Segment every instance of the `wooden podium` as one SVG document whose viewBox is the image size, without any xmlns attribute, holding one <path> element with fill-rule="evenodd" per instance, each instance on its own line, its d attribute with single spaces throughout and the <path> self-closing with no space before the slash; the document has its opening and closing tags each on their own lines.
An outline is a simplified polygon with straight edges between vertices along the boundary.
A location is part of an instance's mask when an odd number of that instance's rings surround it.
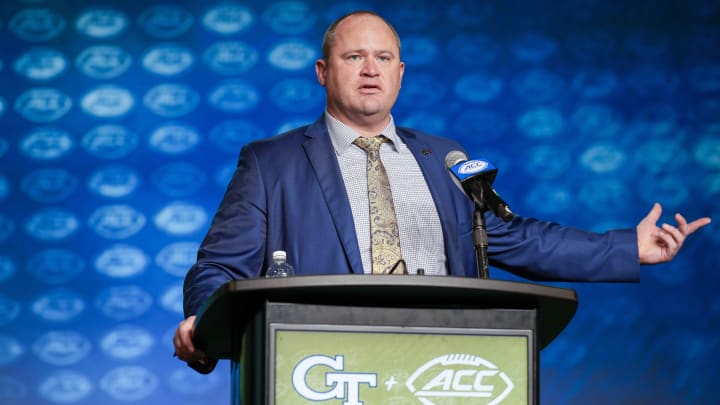
<svg viewBox="0 0 720 405">
<path fill-rule="evenodd" d="M 212 358 L 232 360 L 232 404 L 374 404 L 381 400 L 430 405 L 452 398 L 453 404 L 493 404 L 508 403 L 537 404 L 539 396 L 538 352 L 550 343 L 567 325 L 576 311 L 577 297 L 574 290 L 524 283 L 437 276 L 322 275 L 293 277 L 284 279 L 254 279 L 229 282 L 213 294 L 200 311 L 196 321 L 195 344 Z"/>
</svg>

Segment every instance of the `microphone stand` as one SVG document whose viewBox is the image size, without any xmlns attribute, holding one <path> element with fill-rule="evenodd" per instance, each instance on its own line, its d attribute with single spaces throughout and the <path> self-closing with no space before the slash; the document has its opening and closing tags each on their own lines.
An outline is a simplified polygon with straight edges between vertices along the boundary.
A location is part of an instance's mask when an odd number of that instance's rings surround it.
<svg viewBox="0 0 720 405">
<path fill-rule="evenodd" d="M 484 213 L 486 210 L 485 204 L 478 204 L 476 200 L 475 209 L 473 215 L 473 240 L 475 248 L 477 266 L 478 278 L 483 279 L 489 279 L 488 247 L 488 242 L 487 231 L 484 217 Z"/>
</svg>

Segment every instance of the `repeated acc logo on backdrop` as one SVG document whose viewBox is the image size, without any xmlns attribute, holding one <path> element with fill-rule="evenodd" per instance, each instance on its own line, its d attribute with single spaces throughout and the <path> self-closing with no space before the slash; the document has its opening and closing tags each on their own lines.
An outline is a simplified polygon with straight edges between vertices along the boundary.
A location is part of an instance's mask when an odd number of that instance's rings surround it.
<svg viewBox="0 0 720 405">
<path fill-rule="evenodd" d="M 119 361 L 138 360 L 153 353 L 156 331 L 122 323 L 111 328 L 96 342 L 72 329 L 72 322 L 94 313 L 118 322 L 139 321 L 154 305 L 179 316 L 181 288 L 176 281 L 194 261 L 198 234 L 208 224 L 208 208 L 195 204 L 197 191 L 225 187 L 233 171 L 238 152 L 245 143 L 310 122 L 322 101 L 322 89 L 306 75 L 317 56 L 318 42 L 307 32 L 356 7 L 349 3 L 320 7 L 312 1 L 238 2 L 213 1 L 206 5 L 152 4 L 139 8 L 96 6 L 69 8 L 61 2 L 16 1 L 3 25 L 18 46 L 8 46 L 0 67 L 16 88 L 0 95 L 0 119 L 19 133 L 0 135 L 0 160 L 23 163 L 0 173 L 0 243 L 24 239 L 35 246 L 27 256 L 0 255 L 0 282 L 12 283 L 25 276 L 41 288 L 27 300 L 20 299 L 11 291 L 0 293 L 0 325 L 11 331 L 26 314 L 50 327 L 36 334 L 32 346 L 8 332 L 0 336 L 0 351 L 10 370 L 33 354 L 52 367 L 70 367 L 84 357 L 92 343 L 108 357 Z M 397 117 L 402 124 L 459 138 L 463 144 L 489 157 L 505 171 L 514 166 L 533 179 L 533 186 L 522 192 L 523 203 L 538 212 L 556 214 L 578 203 L 594 214 L 624 210 L 631 187 L 626 176 L 616 176 L 626 167 L 652 177 L 638 194 L 643 202 L 661 194 L 670 205 L 686 204 L 695 186 L 711 199 L 720 189 L 715 171 L 720 167 L 720 143 L 715 123 L 720 115 L 717 30 L 700 19 L 713 15 L 717 7 L 692 8 L 691 34 L 678 42 L 670 33 L 625 32 L 593 28 L 555 39 L 549 30 L 528 31 L 502 40 L 486 31 L 483 23 L 504 16 L 496 4 L 459 1 L 423 9 L 388 10 L 387 15 L 403 29 L 403 58 L 415 70 L 404 81 Z M 108 401 L 140 400 L 167 383 L 175 393 L 209 392 L 217 374 L 197 381 L 191 371 L 179 367 L 161 382 L 159 369 L 107 368 L 97 376 L 71 370 L 51 370 L 32 383 L 0 375 L 0 402 L 27 403 L 34 394 L 49 402 L 73 403 L 100 391 Z M 131 285 L 102 288 L 90 298 L 71 288 L 88 268 L 109 283 L 117 280 Z M 156 229 L 167 238 L 156 251 L 146 251 L 130 239 Z M 136 199 L 148 184 L 164 201 L 152 211 Z M 677 52 L 675 42 L 685 44 L 682 52 L 693 65 L 684 70 L 663 64 Z M 520 159 L 488 145 L 522 137 Z M 255 112 L 276 108 L 293 116 L 282 122 L 257 120 Z M 223 155 L 215 168 L 195 159 L 208 144 Z M 156 292 L 139 280 L 156 271 L 172 280 Z M 443 57 L 463 73 L 444 81 L 434 63 Z M 593 176 L 576 185 L 554 181 L 576 168 Z M 689 167 L 706 171 L 696 183 L 684 183 L 674 172 Z M 148 170 L 133 166 L 139 152 L 163 158 Z M 631 109 L 615 102 L 615 96 L 628 93 L 648 102 Z M 74 244 L 85 231 L 103 246 L 89 251 Z M 586 16 L 588 10 L 567 1 L 564 16 Z M 600 62 L 629 58 L 640 62 L 627 69 Z M 189 119 L 204 109 L 220 118 L 207 122 Z M 433 30 L 437 22 L 452 24 L 446 39 Z M 152 83 L 140 89 L 134 87 L 135 72 Z M 137 126 L 133 114 L 151 112 L 149 121 Z M 79 199 L 100 202 L 91 207 L 69 205 Z M 130 376 L 124 388 L 112 381 L 125 373 Z M 582 137 L 579 151 L 565 139 Z M 692 107 L 678 106 L 676 100 L 697 100 Z M 254 75 L 277 77 L 266 85 Z M 15 210 L 26 203 L 29 211 L 17 216 Z M 192 80 L 202 70 L 203 86 Z M 171 351 L 167 335 L 162 350 Z M 470 384 L 462 376 L 457 386 Z"/>
</svg>

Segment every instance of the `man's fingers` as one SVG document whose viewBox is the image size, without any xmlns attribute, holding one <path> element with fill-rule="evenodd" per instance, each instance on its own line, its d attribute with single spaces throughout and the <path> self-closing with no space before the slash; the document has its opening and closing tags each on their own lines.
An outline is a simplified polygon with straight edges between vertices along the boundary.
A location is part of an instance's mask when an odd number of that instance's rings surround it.
<svg viewBox="0 0 720 405">
<path fill-rule="evenodd" d="M 655 202 L 652 208 L 648 214 L 645 219 L 649 221 L 653 224 L 656 224 L 658 220 L 659 220 L 662 213 L 662 208 L 660 204 Z"/>
<path fill-rule="evenodd" d="M 655 234 L 657 238 L 661 239 L 669 251 L 677 251 L 679 244 L 678 242 L 670 231 L 663 229 L 659 229 Z M 673 228 L 666 224 L 663 224 L 663 227 L 668 227 Z M 672 257 L 674 254 L 669 255 Z"/>
<path fill-rule="evenodd" d="M 688 233 L 688 223 L 685 217 L 679 213 L 676 213 L 675 218 L 678 225 L 679 230 L 683 235 L 687 235 Z"/>
<path fill-rule="evenodd" d="M 193 316 L 184 320 L 179 324 L 174 337 L 173 340 L 176 355 L 181 359 L 185 361 L 189 361 L 196 360 L 195 355 L 196 351 L 192 341 L 194 322 L 195 317 Z"/>
<path fill-rule="evenodd" d="M 663 224 L 662 229 L 670 235 L 678 245 L 682 244 L 685 238 L 685 233 L 684 233 L 679 229 L 675 227 L 668 224 Z"/>
<path fill-rule="evenodd" d="M 687 225 L 687 231 L 686 235 L 692 234 L 693 233 L 699 229 L 711 223 L 711 218 L 707 217 L 704 217 L 693 221 Z"/>
</svg>

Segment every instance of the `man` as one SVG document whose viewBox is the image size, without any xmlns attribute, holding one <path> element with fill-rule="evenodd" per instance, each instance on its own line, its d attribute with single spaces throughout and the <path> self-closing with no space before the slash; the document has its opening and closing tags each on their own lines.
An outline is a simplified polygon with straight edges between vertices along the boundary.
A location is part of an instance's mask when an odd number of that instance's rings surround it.
<svg viewBox="0 0 720 405">
<path fill-rule="evenodd" d="M 196 312 L 213 291 L 229 280 L 258 277 L 271 261 L 273 250 L 284 250 L 298 274 L 370 273 L 377 264 L 371 233 L 370 197 L 368 193 L 367 154 L 355 139 L 383 136 L 380 146 L 381 163 L 389 181 L 397 223 L 386 239 L 400 238 L 396 243 L 411 273 L 422 267 L 429 274 L 473 277 L 476 273 L 475 255 L 471 236 L 473 204 L 451 181 L 443 159 L 450 152 L 463 149 L 454 141 L 396 127 L 390 113 L 399 93 L 405 65 L 400 61 L 400 39 L 390 24 L 374 13 L 356 12 L 343 17 L 328 28 L 323 43 L 323 57 L 314 65 L 319 83 L 326 88 L 327 102 L 325 115 L 315 123 L 244 147 L 235 173 L 198 254 L 198 260 L 185 278 L 185 319 L 179 326 L 173 341 L 179 359 L 201 366 L 212 366 L 191 342 Z M 517 216 L 506 224 L 491 215 L 486 216 L 491 264 L 534 280 L 633 281 L 639 279 L 639 265 L 669 261 L 676 255 L 687 236 L 711 221 L 706 217 L 689 223 L 677 213 L 677 227 L 666 224 L 656 227 L 662 209 L 657 203 L 636 228 L 596 234 Z"/>
</svg>

